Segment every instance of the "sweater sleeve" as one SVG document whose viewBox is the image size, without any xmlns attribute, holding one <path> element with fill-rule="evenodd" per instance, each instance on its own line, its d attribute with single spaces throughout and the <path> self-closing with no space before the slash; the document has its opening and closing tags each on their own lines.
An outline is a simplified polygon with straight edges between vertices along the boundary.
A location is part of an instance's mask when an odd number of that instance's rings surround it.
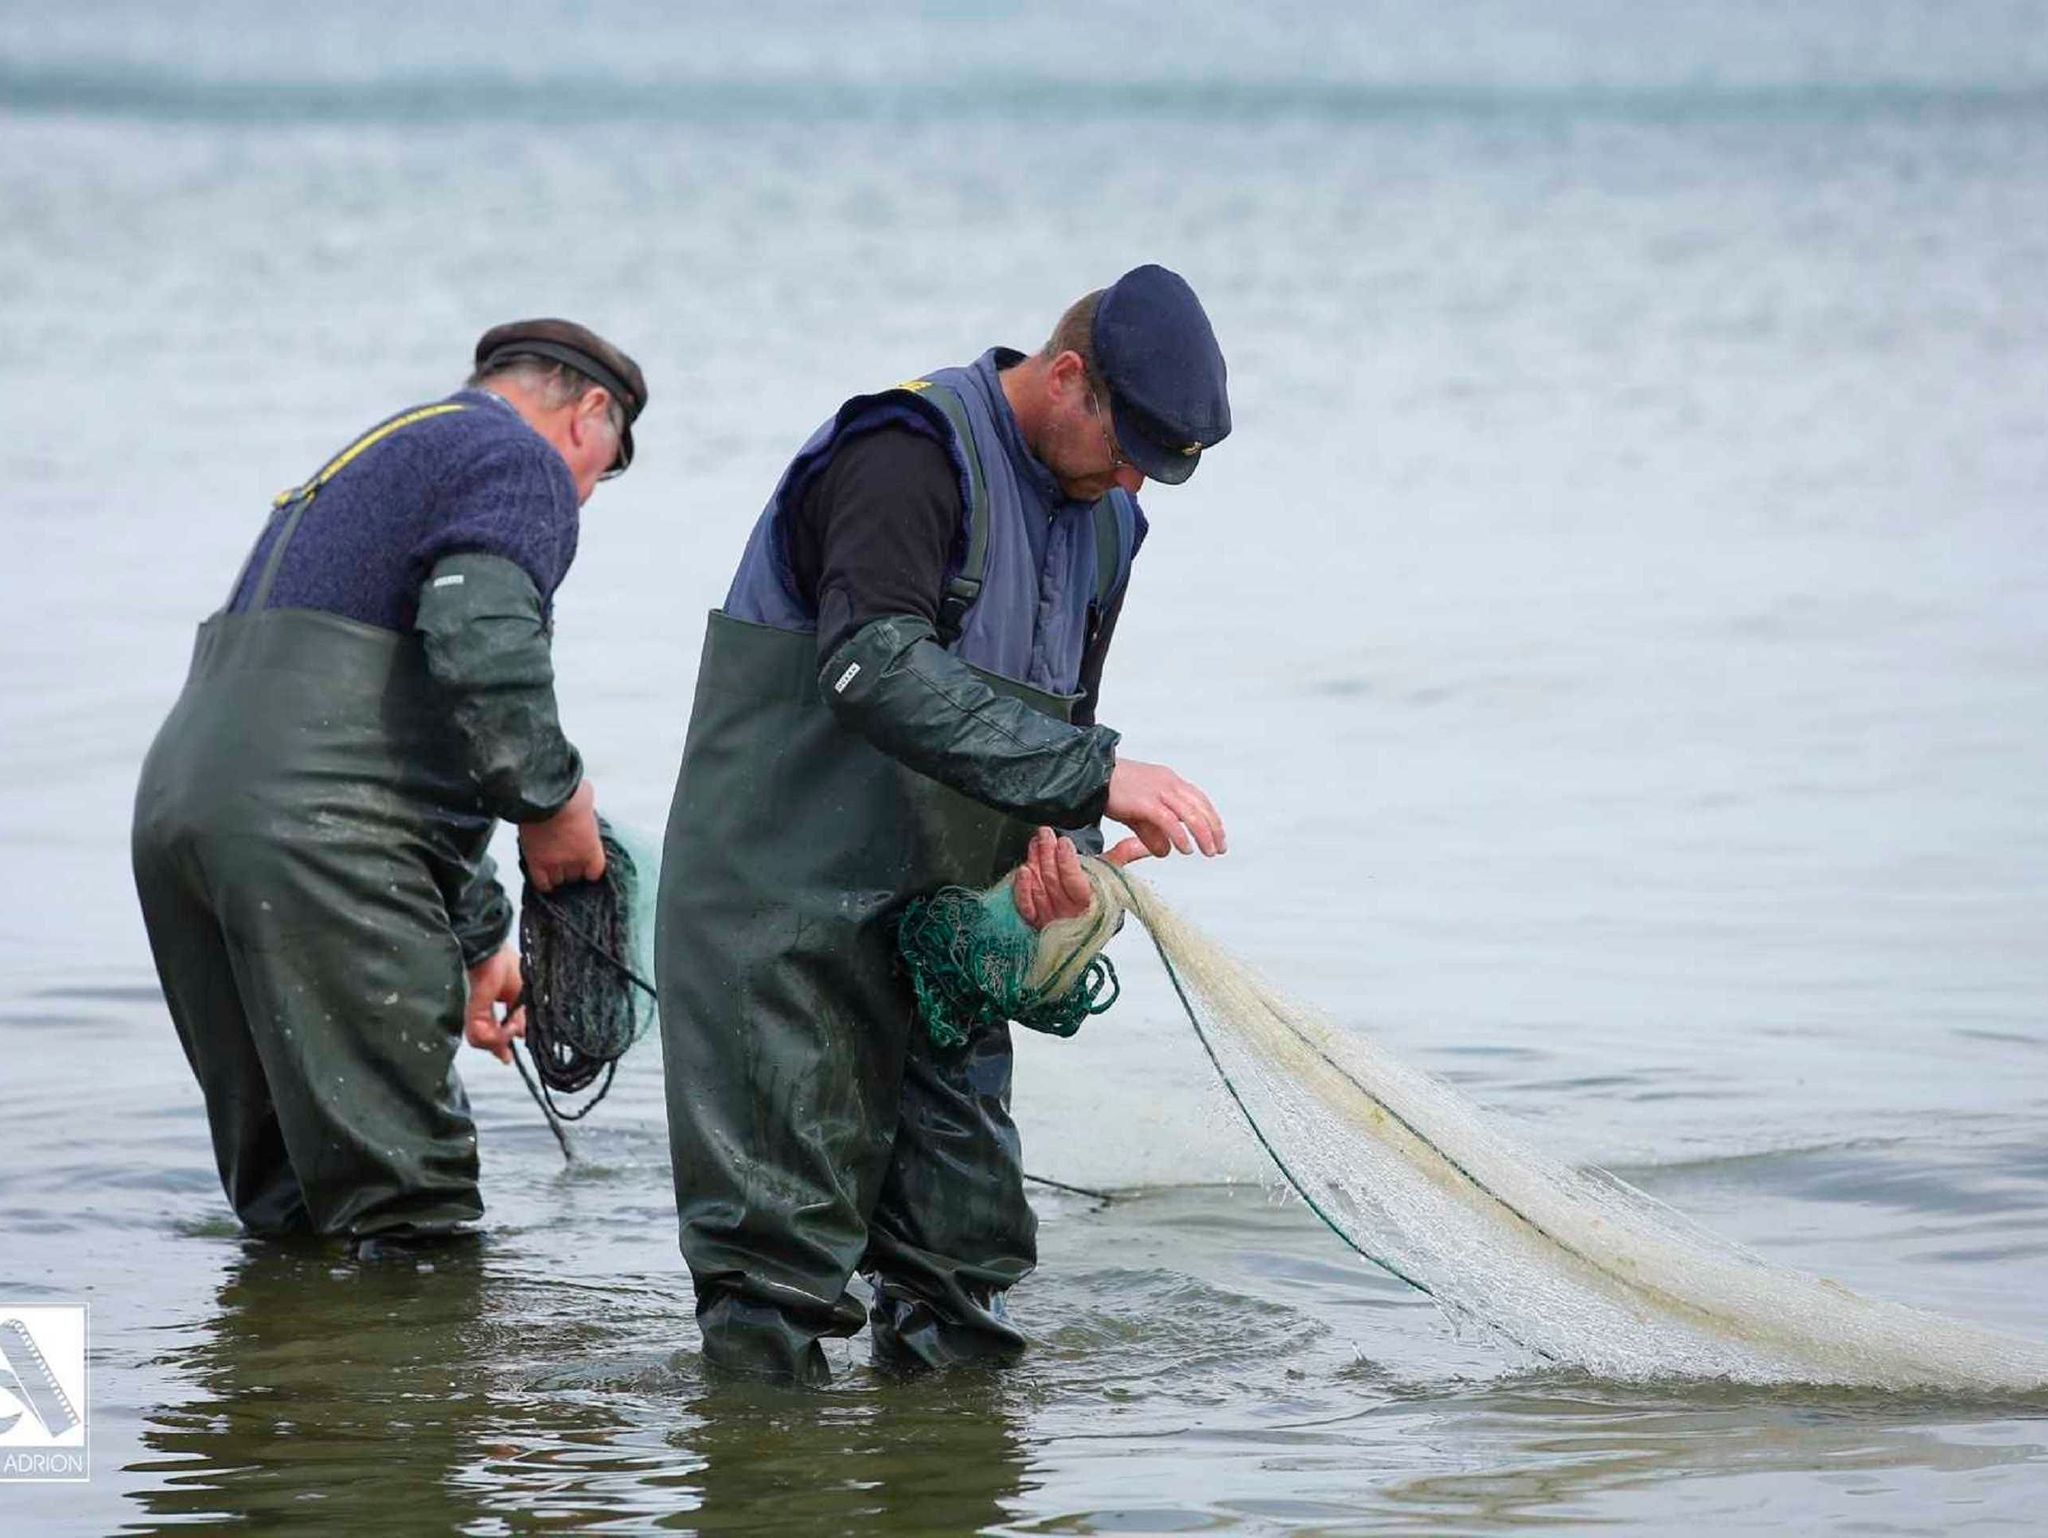
<svg viewBox="0 0 2048 1538">
<path fill-rule="evenodd" d="M 467 455 L 440 481 L 426 532 L 412 552 L 412 569 L 421 582 L 445 556 L 466 552 L 495 556 L 519 566 L 540 596 L 544 616 L 575 555 L 580 527 L 575 483 L 558 451 L 521 423 L 516 431 L 496 436 Z"/>
</svg>

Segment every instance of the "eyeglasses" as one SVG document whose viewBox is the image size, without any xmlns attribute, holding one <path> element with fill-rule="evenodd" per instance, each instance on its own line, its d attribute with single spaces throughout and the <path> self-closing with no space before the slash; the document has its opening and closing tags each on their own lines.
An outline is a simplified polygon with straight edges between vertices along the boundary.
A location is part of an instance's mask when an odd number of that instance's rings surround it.
<svg viewBox="0 0 2048 1538">
<path fill-rule="evenodd" d="M 614 432 L 615 442 L 614 462 L 597 477 L 600 482 L 614 479 L 625 472 L 629 465 L 617 463 L 617 450 L 623 445 L 626 427 L 623 408 L 614 400 L 607 403 L 607 418 Z"/>
<path fill-rule="evenodd" d="M 1113 473 L 1132 466 L 1132 461 L 1123 453 L 1114 433 L 1109 403 L 1091 382 L 1088 394 L 1091 412 L 1097 416 L 1102 432 L 1104 446 L 1110 457 L 1109 472 Z"/>
</svg>

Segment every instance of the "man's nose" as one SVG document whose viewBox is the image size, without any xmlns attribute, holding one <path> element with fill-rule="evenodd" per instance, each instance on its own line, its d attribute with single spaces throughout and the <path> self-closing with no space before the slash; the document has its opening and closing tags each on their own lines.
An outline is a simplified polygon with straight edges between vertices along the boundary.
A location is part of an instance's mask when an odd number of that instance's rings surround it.
<svg viewBox="0 0 2048 1538">
<path fill-rule="evenodd" d="M 1142 488 L 1146 478 L 1144 474 L 1133 465 L 1125 464 L 1117 468 L 1114 473 L 1114 483 L 1129 494 L 1134 495 Z"/>
</svg>

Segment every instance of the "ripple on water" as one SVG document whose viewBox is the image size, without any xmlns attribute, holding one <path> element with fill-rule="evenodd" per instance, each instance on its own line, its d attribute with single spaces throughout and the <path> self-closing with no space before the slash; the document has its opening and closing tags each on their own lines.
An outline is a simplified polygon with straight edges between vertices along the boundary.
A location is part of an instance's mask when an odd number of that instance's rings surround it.
<svg viewBox="0 0 2048 1538">
<path fill-rule="evenodd" d="M 1289 1307 L 1252 1296 L 1226 1291 L 1196 1278 L 1170 1271 L 1111 1268 L 1061 1278 L 1060 1291 L 1068 1302 L 1055 1323 L 1039 1330 L 1031 1367 L 1033 1376 L 1077 1386 L 1086 1383 L 1107 1396 L 1167 1395 L 1174 1398 L 1206 1400 L 1233 1392 L 1252 1368 L 1264 1376 L 1311 1352 L 1328 1334 L 1328 1326 Z"/>
</svg>

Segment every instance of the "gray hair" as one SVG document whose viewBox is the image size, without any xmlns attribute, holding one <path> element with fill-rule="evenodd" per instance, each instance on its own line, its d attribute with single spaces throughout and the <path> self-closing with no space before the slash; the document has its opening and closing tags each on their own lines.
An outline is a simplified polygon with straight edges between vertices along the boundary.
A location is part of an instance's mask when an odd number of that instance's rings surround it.
<svg viewBox="0 0 2048 1538">
<path fill-rule="evenodd" d="M 515 384 L 538 395 L 546 409 L 557 409 L 575 404 L 591 389 L 605 390 L 610 403 L 608 412 L 615 427 L 623 433 L 625 404 L 614 397 L 610 389 L 567 363 L 533 354 L 514 354 L 493 361 L 488 369 L 479 369 L 468 378 L 464 388 L 479 388 L 498 382 Z"/>
</svg>

